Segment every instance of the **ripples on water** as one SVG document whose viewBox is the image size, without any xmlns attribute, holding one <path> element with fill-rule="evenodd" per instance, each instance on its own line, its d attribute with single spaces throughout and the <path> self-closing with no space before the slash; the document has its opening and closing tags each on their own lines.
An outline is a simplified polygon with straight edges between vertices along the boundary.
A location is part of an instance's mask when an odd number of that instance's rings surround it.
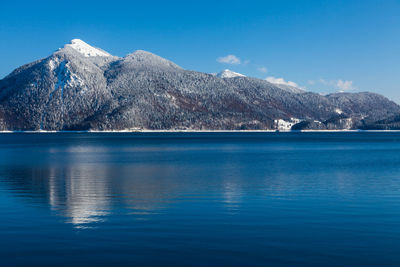
<svg viewBox="0 0 400 267">
<path fill-rule="evenodd" d="M 0 254 L 3 264 L 92 264 L 187 265 L 303 265 L 307 266 L 380 265 L 400 265 L 400 133 L 211 133 L 103 134 L 0 134 Z"/>
</svg>

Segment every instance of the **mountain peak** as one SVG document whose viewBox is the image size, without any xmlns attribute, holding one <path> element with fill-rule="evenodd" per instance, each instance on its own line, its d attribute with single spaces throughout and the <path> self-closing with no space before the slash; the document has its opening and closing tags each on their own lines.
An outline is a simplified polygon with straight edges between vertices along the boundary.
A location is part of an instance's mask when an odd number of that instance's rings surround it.
<svg viewBox="0 0 400 267">
<path fill-rule="evenodd" d="M 246 77 L 245 75 L 235 72 L 232 71 L 228 69 L 225 69 L 225 70 L 217 74 L 217 77 L 221 78 L 225 78 L 242 77 Z"/>
<path fill-rule="evenodd" d="M 97 56 L 104 57 L 108 57 L 112 56 L 112 55 L 98 48 L 93 47 L 88 44 L 85 42 L 79 39 L 74 39 L 70 41 L 70 43 L 65 45 L 64 48 L 68 48 L 67 47 L 71 48 L 80 53 L 86 57 L 93 57 Z"/>
<path fill-rule="evenodd" d="M 151 66 L 164 67 L 169 67 L 181 69 L 181 67 L 170 61 L 157 55 L 147 51 L 141 50 L 136 50 L 136 51 L 126 56 L 125 59 L 126 60 L 130 62 L 134 62 L 137 65 Z"/>
</svg>

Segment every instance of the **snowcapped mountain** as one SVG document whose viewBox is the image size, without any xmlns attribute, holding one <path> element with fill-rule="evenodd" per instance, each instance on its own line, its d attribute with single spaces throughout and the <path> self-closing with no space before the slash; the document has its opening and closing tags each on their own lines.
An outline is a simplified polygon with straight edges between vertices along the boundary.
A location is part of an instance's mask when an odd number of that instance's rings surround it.
<svg viewBox="0 0 400 267">
<path fill-rule="evenodd" d="M 216 75 L 217 77 L 222 78 L 227 78 L 242 77 L 246 77 L 245 75 L 235 72 L 232 71 L 228 69 L 226 69 Z"/>
<path fill-rule="evenodd" d="M 216 76 L 199 72 L 185 70 L 174 63 L 151 53 L 139 50 L 122 58 L 113 56 L 102 50 L 91 46 L 80 40 L 75 39 L 46 58 L 25 65 L 15 70 L 0 81 L 0 130 L 70 130 L 177 129 L 207 130 L 262 129 L 279 129 L 283 127 L 297 129 L 349 129 L 364 128 L 377 124 L 381 129 L 387 120 L 393 125 L 394 118 L 400 113 L 400 106 L 380 95 L 369 93 L 338 93 L 325 96 L 310 92 L 298 91 L 262 80 L 249 77 L 227 70 Z"/>
</svg>

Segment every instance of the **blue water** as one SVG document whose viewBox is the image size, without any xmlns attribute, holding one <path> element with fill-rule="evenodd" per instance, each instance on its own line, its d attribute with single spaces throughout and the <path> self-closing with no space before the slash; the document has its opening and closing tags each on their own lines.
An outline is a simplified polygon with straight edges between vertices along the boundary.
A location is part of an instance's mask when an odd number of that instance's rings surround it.
<svg viewBox="0 0 400 267">
<path fill-rule="evenodd" d="M 0 265 L 64 264 L 77 266 L 100 265 L 177 266 L 181 265 L 214 266 L 228 265 L 249 266 L 400 266 L 400 133 L 359 133 L 162 133 L 106 134 L 71 133 L 49 134 L 0 134 Z"/>
</svg>

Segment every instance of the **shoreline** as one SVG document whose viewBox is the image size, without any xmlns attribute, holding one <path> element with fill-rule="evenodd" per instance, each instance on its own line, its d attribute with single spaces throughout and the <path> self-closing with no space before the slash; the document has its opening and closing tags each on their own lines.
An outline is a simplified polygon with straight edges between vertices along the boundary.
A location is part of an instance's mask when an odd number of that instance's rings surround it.
<svg viewBox="0 0 400 267">
<path fill-rule="evenodd" d="M 80 131 L 79 130 L 73 131 L 47 131 L 41 130 L 39 131 L 0 131 L 0 134 L 25 133 L 35 134 L 66 133 L 333 133 L 358 132 L 360 133 L 365 132 L 400 132 L 400 130 L 110 130 L 100 131 L 96 130 Z"/>
</svg>

